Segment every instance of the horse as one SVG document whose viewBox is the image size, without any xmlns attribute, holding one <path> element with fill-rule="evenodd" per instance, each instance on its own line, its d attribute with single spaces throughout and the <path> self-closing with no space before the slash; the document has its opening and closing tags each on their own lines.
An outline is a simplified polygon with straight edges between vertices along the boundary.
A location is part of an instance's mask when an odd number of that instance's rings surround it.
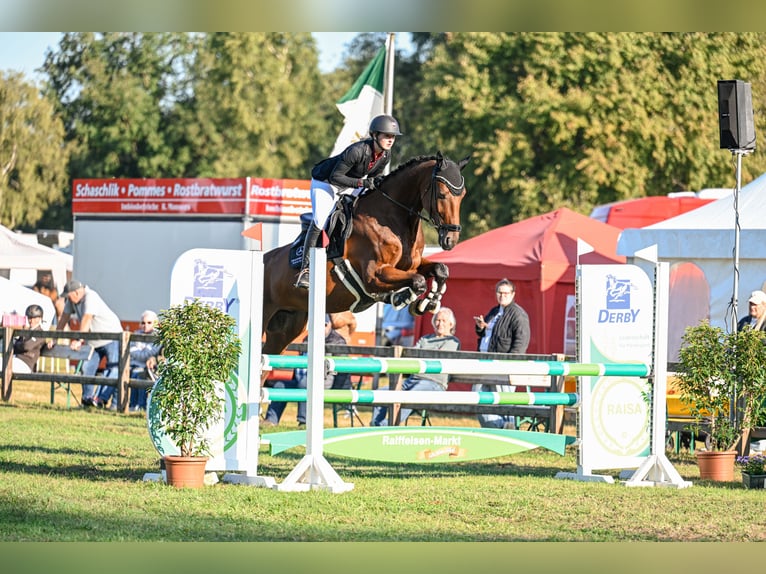
<svg viewBox="0 0 766 574">
<path fill-rule="evenodd" d="M 354 199 L 352 229 L 342 248 L 342 257 L 328 258 L 326 277 L 326 312 L 361 311 L 380 301 L 390 301 L 397 309 L 408 305 L 411 313 L 418 315 L 438 310 L 448 275 L 447 266 L 423 258 L 424 239 L 422 225 L 426 222 L 437 228 L 441 249 L 450 250 L 457 244 L 461 230 L 459 209 L 466 192 L 462 170 L 469 161 L 469 156 L 458 162 L 447 159 L 440 152 L 435 156 L 421 156 L 410 159 L 382 179 L 375 190 L 361 194 Z M 290 265 L 290 244 L 270 250 L 264 256 L 264 284 L 263 321 L 265 337 L 262 352 L 268 354 L 279 354 L 304 330 L 308 317 L 308 291 L 294 287 L 297 270 Z M 426 209 L 428 218 L 421 214 Z M 432 286 L 428 292 L 429 278 Z"/>
</svg>

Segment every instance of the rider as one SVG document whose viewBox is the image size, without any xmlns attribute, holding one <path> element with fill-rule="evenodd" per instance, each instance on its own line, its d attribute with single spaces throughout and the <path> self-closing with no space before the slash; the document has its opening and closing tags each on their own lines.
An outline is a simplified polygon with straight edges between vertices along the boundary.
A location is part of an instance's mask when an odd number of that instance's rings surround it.
<svg viewBox="0 0 766 574">
<path fill-rule="evenodd" d="M 380 180 L 379 176 L 390 162 L 391 152 L 396 136 L 401 135 L 398 122 L 392 115 L 379 115 L 372 119 L 369 128 L 370 138 L 351 144 L 340 154 L 323 160 L 315 165 L 311 173 L 312 177 L 311 186 L 312 222 L 305 238 L 301 268 L 294 287 L 309 289 L 309 260 L 310 248 L 315 246 L 321 232 L 336 202 L 336 194 L 340 194 L 356 188 L 375 189 Z"/>
</svg>

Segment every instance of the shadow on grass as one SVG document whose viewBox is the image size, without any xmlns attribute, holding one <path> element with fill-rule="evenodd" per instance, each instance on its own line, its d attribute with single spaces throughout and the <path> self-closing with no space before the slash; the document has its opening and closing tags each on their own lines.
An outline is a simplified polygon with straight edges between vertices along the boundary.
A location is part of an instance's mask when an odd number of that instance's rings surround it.
<svg viewBox="0 0 766 574">
<path fill-rule="evenodd" d="M 422 477 L 433 478 L 463 476 L 485 476 L 489 477 L 506 476 L 526 477 L 531 476 L 550 477 L 561 471 L 574 471 L 571 461 L 562 456 L 560 466 L 553 461 L 541 461 L 539 452 L 533 455 L 536 464 L 529 464 L 525 461 L 516 460 L 524 456 L 519 454 L 498 459 L 486 459 L 478 461 L 447 463 L 399 463 L 369 460 L 326 455 L 326 459 L 336 472 L 345 478 L 351 479 L 358 478 L 372 479 L 381 478 L 418 478 Z M 304 456 L 303 451 L 294 449 L 272 456 L 261 456 L 259 460 L 259 472 L 264 475 L 293 468 Z M 549 457 L 554 458 L 559 455 L 551 453 Z"/>
<path fill-rule="evenodd" d="M 10 444 L 0 444 L 0 467 L 4 473 L 19 473 L 101 481 L 116 480 L 128 481 L 141 480 L 146 472 L 156 472 L 159 468 L 159 458 L 156 469 L 141 469 L 125 466 L 125 456 L 119 452 L 96 451 L 76 448 Z M 27 457 L 12 456 L 12 453 L 27 453 Z M 26 459 L 22 462 L 18 459 Z"/>
</svg>

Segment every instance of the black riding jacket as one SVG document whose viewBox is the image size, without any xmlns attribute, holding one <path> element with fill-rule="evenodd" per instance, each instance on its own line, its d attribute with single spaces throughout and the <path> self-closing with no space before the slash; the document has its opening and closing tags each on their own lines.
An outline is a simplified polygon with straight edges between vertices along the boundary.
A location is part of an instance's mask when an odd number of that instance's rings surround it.
<svg viewBox="0 0 766 574">
<path fill-rule="evenodd" d="M 342 188 L 357 188 L 362 186 L 362 179 L 366 176 L 370 178 L 382 174 L 386 166 L 390 163 L 391 155 L 390 150 L 384 150 L 379 159 L 370 167 L 373 157 L 373 139 L 366 139 L 350 145 L 338 155 L 322 160 L 313 167 L 311 174 L 313 179 L 327 182 L 334 186 Z"/>
</svg>

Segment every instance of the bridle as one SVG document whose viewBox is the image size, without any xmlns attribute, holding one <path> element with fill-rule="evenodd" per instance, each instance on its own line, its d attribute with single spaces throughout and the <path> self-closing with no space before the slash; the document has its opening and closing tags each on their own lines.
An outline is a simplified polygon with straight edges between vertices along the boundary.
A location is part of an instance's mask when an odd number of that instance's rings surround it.
<svg viewBox="0 0 766 574">
<path fill-rule="evenodd" d="M 464 189 L 465 183 L 464 177 L 458 172 L 460 178 L 459 183 L 453 183 L 440 174 L 443 161 L 440 156 L 434 165 L 429 184 L 429 188 L 431 199 L 429 207 L 428 217 L 423 216 L 420 212 L 416 211 L 412 208 L 405 205 L 393 198 L 381 189 L 380 192 L 387 199 L 396 205 L 407 211 L 410 215 L 415 216 L 427 223 L 437 230 L 440 244 L 449 232 L 460 232 L 462 228 L 459 224 L 453 224 L 445 223 L 442 218 L 437 209 L 438 182 L 444 183 L 452 195 L 457 196 L 461 195 Z"/>
</svg>

